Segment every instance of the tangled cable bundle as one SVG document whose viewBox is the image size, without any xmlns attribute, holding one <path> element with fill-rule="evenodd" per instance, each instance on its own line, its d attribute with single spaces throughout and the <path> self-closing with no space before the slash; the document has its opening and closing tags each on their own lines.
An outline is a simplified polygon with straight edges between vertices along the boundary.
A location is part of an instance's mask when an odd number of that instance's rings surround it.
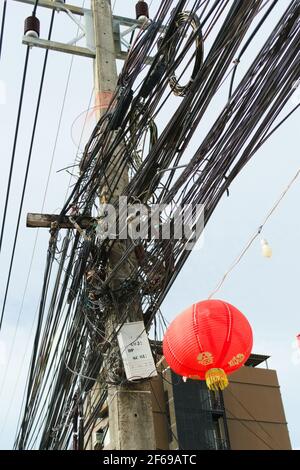
<svg viewBox="0 0 300 470">
<path fill-rule="evenodd" d="M 282 112 L 295 90 L 294 83 L 300 78 L 300 7 L 299 0 L 290 1 L 282 17 L 239 82 L 230 81 L 231 74 L 235 74 L 237 57 L 244 46 L 245 36 L 250 33 L 250 42 L 264 24 L 277 0 L 250 0 L 246 2 L 234 0 L 229 9 L 227 0 L 214 2 L 195 0 L 187 13 L 187 0 L 176 1 L 165 0 L 161 4 L 155 18 L 136 38 L 119 77 L 117 89 L 111 105 L 99 122 L 86 146 L 80 175 L 61 212 L 61 216 L 68 215 L 72 208 L 77 207 L 78 217 L 91 215 L 97 219 L 100 208 L 99 193 L 107 203 L 117 204 L 115 194 L 123 174 L 129 175 L 122 191 L 132 205 L 143 203 L 149 210 L 156 204 L 165 204 L 167 209 L 160 219 L 159 229 L 168 221 L 173 231 L 176 211 L 185 205 L 204 204 L 206 225 L 221 198 L 240 171 L 285 119 Z M 108 331 L 106 327 L 108 317 L 120 325 L 128 321 L 137 304 L 142 312 L 147 331 L 156 320 L 159 308 L 191 252 L 187 248 L 188 240 L 184 238 L 127 240 L 123 241 L 103 239 L 98 236 L 97 224 L 93 224 L 84 235 L 75 227 L 69 230 L 61 243 L 54 237 L 48 250 L 38 323 L 24 404 L 24 410 L 15 444 L 15 448 L 67 449 L 72 435 L 71 420 L 92 386 L 99 387 L 99 400 L 84 424 L 83 435 L 88 438 L 106 397 L 107 383 L 123 383 L 124 378 L 118 368 L 116 330 Z M 207 133 L 194 150 L 189 145 L 217 93 L 225 97 L 224 106 Z M 165 109 L 166 103 L 170 103 L 168 119 L 158 134 L 155 124 Z M 194 63 L 191 79 L 187 85 L 180 85 L 183 74 L 188 72 L 192 59 Z M 150 127 L 152 133 L 150 146 L 143 143 Z M 118 262 L 112 265 L 109 260 L 118 249 Z M 209 49 L 205 43 L 212 33 L 216 33 Z M 193 224 L 191 229 L 196 240 L 199 236 Z M 178 78 L 176 72 L 184 63 L 183 70 Z M 151 63 L 146 69 L 145 62 L 152 55 Z M 190 26 L 194 30 L 187 39 L 186 35 Z M 196 47 L 191 56 L 191 47 L 195 41 Z M 183 99 L 173 98 L 172 92 Z M 105 195 L 99 190 L 105 187 Z"/>
<path fill-rule="evenodd" d="M 189 83 L 185 85 L 180 85 L 176 76 L 175 73 L 169 77 L 169 82 L 172 90 L 175 95 L 181 97 L 185 96 L 199 71 L 201 66 L 202 66 L 204 53 L 203 46 L 203 41 L 200 22 L 198 17 L 195 13 L 191 15 L 190 12 L 185 11 L 178 14 L 176 18 L 175 23 L 177 29 L 175 37 L 168 48 L 167 54 L 168 56 L 168 61 L 174 60 L 175 53 L 176 49 L 176 41 L 180 35 L 185 34 L 186 25 L 189 25 L 193 28 L 195 39 L 194 39 L 196 47 L 195 61 L 193 71 Z"/>
</svg>

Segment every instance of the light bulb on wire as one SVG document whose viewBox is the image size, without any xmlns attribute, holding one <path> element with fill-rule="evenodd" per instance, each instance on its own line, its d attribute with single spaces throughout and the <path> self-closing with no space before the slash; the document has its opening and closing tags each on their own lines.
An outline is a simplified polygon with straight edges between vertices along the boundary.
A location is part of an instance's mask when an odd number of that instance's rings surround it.
<svg viewBox="0 0 300 470">
<path fill-rule="evenodd" d="M 262 239 L 261 241 L 262 255 L 267 258 L 271 258 L 272 256 L 272 249 L 269 244 L 267 240 L 266 239 Z"/>
</svg>

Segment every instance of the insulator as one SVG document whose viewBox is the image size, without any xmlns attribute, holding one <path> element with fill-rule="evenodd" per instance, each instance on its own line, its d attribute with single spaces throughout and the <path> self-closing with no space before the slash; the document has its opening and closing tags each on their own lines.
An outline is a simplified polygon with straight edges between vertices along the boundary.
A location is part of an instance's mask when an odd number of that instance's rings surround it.
<svg viewBox="0 0 300 470">
<path fill-rule="evenodd" d="M 149 8 L 147 2 L 143 1 L 138 1 L 136 5 L 136 16 L 137 20 L 141 21 L 149 19 Z"/>
<path fill-rule="evenodd" d="M 35 16 L 31 16 L 25 19 L 24 30 L 24 35 L 27 36 L 38 38 L 39 38 L 40 34 L 40 23 L 39 19 Z"/>
</svg>

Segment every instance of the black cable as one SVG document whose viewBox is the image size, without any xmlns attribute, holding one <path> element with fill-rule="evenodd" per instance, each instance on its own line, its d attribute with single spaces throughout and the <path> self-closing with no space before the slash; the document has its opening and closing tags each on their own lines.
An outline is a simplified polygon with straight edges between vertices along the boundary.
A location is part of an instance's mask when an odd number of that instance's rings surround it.
<svg viewBox="0 0 300 470">
<path fill-rule="evenodd" d="M 186 24 L 188 20 L 196 36 L 195 40 L 196 46 L 195 62 L 193 70 L 191 76 L 190 81 L 185 85 L 180 85 L 176 76 L 174 72 L 169 79 L 171 88 L 174 94 L 181 97 L 186 95 L 190 86 L 195 78 L 201 67 L 202 66 L 204 53 L 203 47 L 202 32 L 200 22 L 198 17 L 195 13 L 192 15 L 188 12 L 180 12 L 176 18 L 177 33 L 174 39 L 177 41 L 175 45 L 173 40 L 168 46 L 167 55 L 173 60 L 174 60 L 178 39 L 178 35 L 180 35 L 180 28 L 186 35 Z"/>
<path fill-rule="evenodd" d="M 260 436 L 249 426 L 242 420 L 239 418 L 231 411 L 227 408 L 226 407 L 226 411 L 230 413 L 232 417 L 227 417 L 227 419 L 234 419 L 238 421 L 238 423 L 242 425 L 243 426 L 259 440 L 264 443 L 269 450 L 275 450 L 275 449 L 271 447 L 265 439 Z"/>
<path fill-rule="evenodd" d="M 10 263 L 8 275 L 2 309 L 0 323 L 0 330 L 1 330 L 7 299 L 11 276 L 15 253 L 18 235 L 24 200 L 26 189 L 31 160 L 35 136 L 39 113 L 43 89 L 47 65 L 49 52 L 47 48 L 45 55 L 41 78 L 36 109 L 29 151 L 25 173 L 20 204 L 19 209 L 14 239 Z M 55 10 L 53 10 L 51 17 L 49 32 L 48 36 L 48 40 L 52 39 L 51 38 L 53 27 L 55 14 Z"/>
<path fill-rule="evenodd" d="M 178 450 L 184 450 L 180 445 L 177 437 L 173 431 L 171 425 L 171 424 L 168 419 L 166 412 L 163 412 L 163 411 L 160 404 L 159 399 L 156 394 L 154 387 L 151 380 L 149 381 L 152 393 L 152 394 L 154 397 L 161 414 L 165 417 L 167 425 L 169 431 L 172 435 L 173 438 L 176 442 L 178 446 Z M 165 406 L 169 406 L 168 404 Z"/>
<path fill-rule="evenodd" d="M 2 217 L 2 224 L 0 236 L 0 253 L 1 253 L 3 238 L 4 231 L 7 213 L 8 203 L 11 187 L 12 173 L 13 173 L 17 143 L 21 116 L 23 101 L 25 87 L 27 74 L 28 65 L 29 59 L 30 48 L 28 45 L 27 47 L 23 75 L 18 110 L 16 125 L 14 137 L 13 147 L 10 167 L 6 195 L 4 209 Z"/>
<path fill-rule="evenodd" d="M 240 399 L 232 392 L 232 388 L 230 386 L 227 390 L 227 392 L 231 394 L 232 396 L 239 404 L 249 415 L 254 421 L 254 422 L 258 424 L 258 425 L 261 429 L 271 440 L 275 442 L 276 446 L 278 446 L 278 449 L 276 450 L 280 450 L 280 446 L 274 436 L 271 435 L 264 427 L 260 421 L 258 421 L 250 411 Z"/>
<path fill-rule="evenodd" d="M 250 45 L 252 41 L 261 27 L 269 16 L 271 12 L 275 6 L 277 4 L 278 0 L 274 0 L 265 14 L 256 27 L 243 47 L 239 55 L 236 60 L 235 66 L 232 75 L 229 90 L 229 99 L 231 98 L 233 90 L 234 81 L 238 65 L 239 65 L 240 61 L 240 60 Z"/>
<path fill-rule="evenodd" d="M 32 16 L 35 16 L 36 14 L 37 9 L 39 1 L 40 0 L 35 0 L 35 2 L 34 7 L 32 12 Z"/>
<path fill-rule="evenodd" d="M 33 382 L 33 374 L 37 356 L 38 348 L 43 321 L 46 299 L 50 276 L 52 267 L 53 259 L 53 253 L 48 249 L 46 267 L 44 275 L 44 279 L 41 299 L 39 309 L 38 322 L 35 336 L 32 356 L 29 375 L 27 396 L 25 404 L 24 418 L 23 423 L 20 429 L 19 449 L 23 448 L 24 437 L 26 428 L 25 429 L 25 425 L 28 420 L 28 403 L 30 394 L 30 390 L 32 386 Z"/>
<path fill-rule="evenodd" d="M 144 243 L 144 259 L 133 268 L 125 281 L 120 281 L 120 287 L 113 289 L 110 284 L 118 270 L 113 268 L 102 280 L 101 274 L 112 248 L 104 241 L 95 241 L 95 226 L 89 231 L 92 241 L 89 259 L 85 259 L 86 276 L 81 269 L 76 281 L 77 296 L 70 305 L 72 312 L 66 326 L 66 340 L 59 338 L 59 349 L 53 347 L 53 338 L 61 332 L 61 304 L 68 292 L 61 291 L 58 301 L 56 294 L 58 276 L 56 279 L 37 354 L 43 358 L 43 364 L 37 361 L 31 376 L 25 416 L 22 422 L 22 446 L 26 446 L 40 438 L 40 448 L 60 449 L 65 447 L 70 435 L 68 426 L 70 414 L 67 406 L 74 398 L 74 390 L 79 388 L 78 399 L 82 399 L 99 373 L 101 365 L 105 365 L 101 378 L 105 383 L 111 375 L 116 382 L 120 378 L 109 365 L 118 360 L 116 346 L 116 332 L 103 336 L 101 322 L 106 321 L 110 311 L 114 308 L 120 326 L 126 321 L 137 301 L 149 324 L 189 254 L 180 240 L 161 240 Z M 220 30 L 219 34 L 191 88 L 138 169 L 132 170 L 130 157 L 159 105 L 168 84 L 168 71 L 144 101 L 138 101 L 136 135 L 130 136 L 130 109 L 126 114 L 117 131 L 111 136 L 108 124 L 113 112 L 113 105 L 99 122 L 86 148 L 86 163 L 62 214 L 72 205 L 76 205 L 83 214 L 91 214 L 100 188 L 108 185 L 109 193 L 113 194 L 123 169 L 129 168 L 133 175 L 130 184 L 123 192 L 136 202 L 152 180 L 151 173 L 168 168 L 174 162 L 179 164 L 194 132 L 211 101 L 224 81 L 228 68 L 259 8 L 261 1 L 254 0 L 250 3 L 235 1 Z M 295 24 L 297 2 L 291 2 L 282 20 L 274 30 L 237 89 L 230 103 L 219 116 L 180 177 L 173 170 L 167 182 L 162 185 L 163 172 L 159 174 L 152 196 L 153 203 L 204 203 L 207 207 L 206 224 L 230 181 L 224 177 L 238 159 L 234 171 L 238 173 L 270 129 L 270 113 L 276 117 L 286 101 L 297 72 L 298 39 Z M 134 89 L 133 84 L 143 68 L 142 64 L 156 40 L 157 31 L 153 28 L 133 46 L 122 73 L 122 86 Z M 80 245 L 70 247 L 71 264 L 78 266 L 82 255 L 82 235 Z M 129 242 L 120 253 L 119 267 L 132 256 L 134 245 Z M 163 274 L 154 292 L 148 293 L 150 280 L 158 276 L 163 267 Z M 165 1 L 160 11 L 162 21 L 170 11 L 173 2 Z M 88 283 L 87 274 L 94 271 L 99 278 L 94 285 Z M 174 61 L 178 67 L 188 51 L 187 47 Z M 216 15 L 214 15 L 207 30 L 214 26 Z M 131 291 L 128 286 L 135 281 L 137 287 Z M 217 8 L 225 6 L 226 2 L 217 1 Z M 53 388 L 49 382 L 52 377 L 56 379 Z M 60 306 L 54 308 L 55 298 Z M 92 412 L 89 422 L 95 417 Z M 139 89 L 135 96 L 139 100 Z M 194 8 L 200 3 L 195 1 Z"/>
<path fill-rule="evenodd" d="M 5 24 L 6 14 L 7 4 L 7 0 L 4 0 L 3 8 L 2 13 L 1 27 L 0 40 L 0 61 L 1 59 L 2 48 L 3 42 L 4 32 Z"/>
</svg>

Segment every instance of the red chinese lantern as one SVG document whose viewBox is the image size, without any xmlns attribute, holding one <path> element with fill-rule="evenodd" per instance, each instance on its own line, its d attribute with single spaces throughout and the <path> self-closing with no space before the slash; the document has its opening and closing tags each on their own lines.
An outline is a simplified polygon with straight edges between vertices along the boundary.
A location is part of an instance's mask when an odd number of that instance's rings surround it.
<svg viewBox="0 0 300 470">
<path fill-rule="evenodd" d="M 226 302 L 219 300 L 206 300 L 193 305 L 177 316 L 167 329 L 163 342 L 163 353 L 168 364 L 175 373 L 187 378 L 205 380 L 209 389 L 213 390 L 224 389 L 228 384 L 227 374 L 230 374 L 241 367 L 247 360 L 251 352 L 253 341 L 252 329 L 247 319 L 237 308 Z"/>
</svg>

